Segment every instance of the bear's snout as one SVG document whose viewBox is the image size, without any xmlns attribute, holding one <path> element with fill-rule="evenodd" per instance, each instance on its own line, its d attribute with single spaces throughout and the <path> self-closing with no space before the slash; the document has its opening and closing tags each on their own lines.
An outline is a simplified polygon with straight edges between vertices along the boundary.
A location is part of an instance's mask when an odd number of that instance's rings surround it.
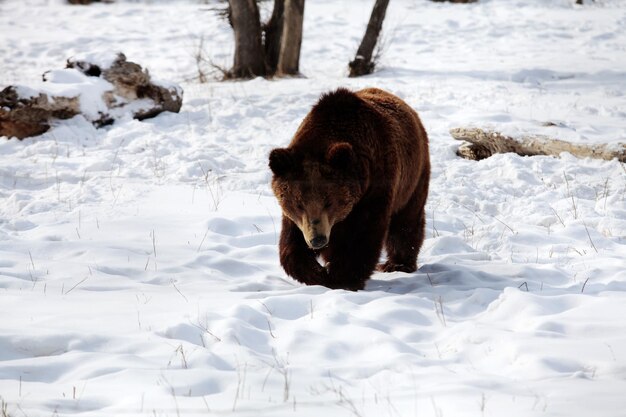
<svg viewBox="0 0 626 417">
<path fill-rule="evenodd" d="M 322 249 L 328 242 L 328 240 L 326 236 L 322 235 L 316 235 L 309 243 L 313 249 Z"/>
<path fill-rule="evenodd" d="M 298 225 L 302 232 L 306 243 L 312 250 L 318 250 L 323 248 L 328 245 L 332 225 L 330 223 L 328 215 L 319 208 L 312 206 L 308 211 L 304 213 Z"/>
</svg>

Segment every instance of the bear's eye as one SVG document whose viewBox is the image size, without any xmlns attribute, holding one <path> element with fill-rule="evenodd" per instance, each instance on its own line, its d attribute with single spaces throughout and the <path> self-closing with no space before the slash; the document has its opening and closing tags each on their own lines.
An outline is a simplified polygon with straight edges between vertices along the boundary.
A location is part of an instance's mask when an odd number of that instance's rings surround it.
<svg viewBox="0 0 626 417">
<path fill-rule="evenodd" d="M 298 210 L 302 211 L 304 210 L 304 206 L 300 203 L 299 202 L 296 206 Z"/>
<path fill-rule="evenodd" d="M 325 201 L 324 208 L 325 209 L 329 209 L 332 205 L 332 203 L 328 201 L 326 203 Z"/>
</svg>

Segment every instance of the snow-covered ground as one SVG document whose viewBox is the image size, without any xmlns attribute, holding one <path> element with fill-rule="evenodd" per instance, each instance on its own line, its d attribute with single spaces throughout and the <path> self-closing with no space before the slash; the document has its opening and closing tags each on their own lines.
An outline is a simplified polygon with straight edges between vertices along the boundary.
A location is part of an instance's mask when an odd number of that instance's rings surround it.
<svg viewBox="0 0 626 417">
<path fill-rule="evenodd" d="M 500 155 L 478 162 L 459 159 L 448 128 L 467 125 L 486 126 L 510 133 L 539 133 L 579 142 L 626 142 L 626 3 L 621 0 L 601 0 L 581 8 L 569 0 L 487 0 L 471 5 L 392 0 L 385 25 L 385 46 L 380 71 L 369 77 L 348 80 L 346 69 L 366 25 L 372 2 L 307 0 L 301 68 L 307 78 L 197 84 L 194 57 L 202 38 L 206 57 L 228 67 L 233 49 L 232 31 L 203 2 L 121 1 L 111 5 L 65 6 L 62 1 L 0 0 L 0 85 L 36 83 L 45 70 L 63 68 L 65 59 L 76 54 L 118 49 L 157 77 L 180 83 L 186 92 L 182 111 L 142 122 L 126 119 L 99 131 L 79 117 L 62 123 L 43 135 L 21 141 L 0 139 L 0 416 L 191 416 L 195 415 L 270 416 L 623 416 L 626 409 L 626 166 L 615 161 Z M 430 135 L 433 168 L 426 237 L 417 273 L 374 274 L 364 291 L 350 292 L 303 286 L 286 277 L 276 255 L 281 212 L 269 188 L 268 152 L 285 145 L 320 93 L 339 86 L 384 88 L 402 97 L 419 112 Z"/>
</svg>

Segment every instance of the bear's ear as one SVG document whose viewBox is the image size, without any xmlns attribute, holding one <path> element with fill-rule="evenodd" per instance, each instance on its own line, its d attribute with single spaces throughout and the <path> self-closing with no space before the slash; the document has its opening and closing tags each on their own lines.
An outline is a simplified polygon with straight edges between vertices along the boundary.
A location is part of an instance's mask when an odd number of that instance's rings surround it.
<svg viewBox="0 0 626 417">
<path fill-rule="evenodd" d="M 345 169 L 349 167 L 353 162 L 354 158 L 354 154 L 352 146 L 348 142 L 332 143 L 328 149 L 326 156 L 326 159 L 331 166 L 336 169 Z"/>
<path fill-rule="evenodd" d="M 288 148 L 277 148 L 272 150 L 269 156 L 269 166 L 273 173 L 278 177 L 286 175 L 286 174 L 294 171 L 297 167 L 297 162 L 294 154 L 292 150 Z"/>
</svg>

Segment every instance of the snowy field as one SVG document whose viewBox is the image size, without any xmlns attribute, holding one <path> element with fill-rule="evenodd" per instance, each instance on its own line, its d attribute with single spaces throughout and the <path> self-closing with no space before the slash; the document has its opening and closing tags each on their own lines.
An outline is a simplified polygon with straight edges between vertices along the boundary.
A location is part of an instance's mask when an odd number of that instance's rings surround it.
<svg viewBox="0 0 626 417">
<path fill-rule="evenodd" d="M 616 161 L 499 155 L 480 162 L 458 159 L 448 128 L 469 125 L 494 128 L 510 134 L 539 133 L 582 143 L 626 143 L 626 1 L 600 0 L 581 8 L 571 0 L 485 0 L 469 6 L 404 0 L 392 0 L 385 24 L 385 46 L 380 70 L 369 78 L 347 79 L 347 68 L 365 28 L 373 2 L 310 0 L 306 4 L 301 69 L 306 78 L 199 84 L 194 56 L 203 40 L 204 55 L 224 67 L 232 60 L 233 35 L 205 2 L 121 1 L 111 5 L 65 6 L 62 1 L 0 0 L 0 85 L 36 83 L 44 71 L 63 67 L 66 58 L 79 53 L 119 50 L 160 78 L 180 83 L 186 92 L 182 111 L 142 122 L 126 119 L 99 131 L 80 117 L 61 123 L 42 136 L 19 141 L 0 138 L 0 416 L 19 416 L 391 416 L 624 416 L 626 411 L 626 166 Z M 416 273 L 375 273 L 364 291 L 350 292 L 303 286 L 287 277 L 278 263 L 277 244 L 281 212 L 271 192 L 267 155 L 272 148 L 286 145 L 299 123 L 321 93 L 340 86 L 384 88 L 402 97 L 419 112 L 430 136 L 433 173 L 427 208 L 427 234 Z"/>
</svg>

